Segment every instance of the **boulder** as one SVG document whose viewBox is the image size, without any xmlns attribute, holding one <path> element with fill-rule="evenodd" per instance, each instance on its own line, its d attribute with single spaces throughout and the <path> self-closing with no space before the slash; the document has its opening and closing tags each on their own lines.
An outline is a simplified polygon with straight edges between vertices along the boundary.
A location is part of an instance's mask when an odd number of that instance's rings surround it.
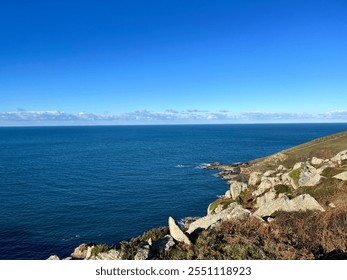
<svg viewBox="0 0 347 280">
<path fill-rule="evenodd" d="M 227 198 L 232 198 L 232 196 L 230 190 L 230 189 L 226 191 L 224 197 Z"/>
<path fill-rule="evenodd" d="M 253 196 L 259 196 L 263 193 L 269 189 L 273 187 L 273 183 L 267 178 L 267 179 L 261 181 L 261 182 L 257 189 L 254 191 L 252 193 Z"/>
<path fill-rule="evenodd" d="M 229 219 L 234 218 L 241 218 L 250 215 L 250 211 L 246 209 L 242 208 L 242 206 L 236 203 L 231 203 L 228 208 L 216 214 L 203 217 L 190 224 L 190 225 L 187 231 L 190 234 L 197 230 L 200 230 L 207 229 L 215 224 L 220 221 Z"/>
<path fill-rule="evenodd" d="M 297 164 L 296 162 L 294 166 L 293 169 L 294 170 L 301 168 L 306 167 L 306 163 L 302 162 L 297 162 Z"/>
<path fill-rule="evenodd" d="M 219 166 L 218 170 L 219 168 L 219 170 L 228 172 L 228 174 L 239 174 L 241 171 L 240 166 L 232 166 L 224 165 L 226 166 L 222 165 L 224 166 Z"/>
<path fill-rule="evenodd" d="M 284 173 L 281 177 L 282 184 L 289 186 L 291 186 L 295 189 L 297 189 L 298 186 L 296 185 L 294 181 L 289 174 L 289 171 L 288 173 Z"/>
<path fill-rule="evenodd" d="M 347 181 L 347 171 L 340 173 L 334 176 L 333 177 L 333 178 L 344 181 Z"/>
<path fill-rule="evenodd" d="M 313 197 L 308 194 L 303 194 L 291 200 L 286 196 L 283 196 L 269 202 L 260 207 L 260 208 L 253 214 L 260 217 L 269 216 L 275 212 L 278 211 L 292 212 L 297 211 L 315 210 L 324 211 L 324 209 Z"/>
<path fill-rule="evenodd" d="M 274 170 L 270 170 L 266 171 L 263 175 L 265 177 L 269 177 L 275 174 L 277 172 Z"/>
<path fill-rule="evenodd" d="M 250 186 L 254 186 L 259 184 L 261 181 L 262 173 L 258 172 L 252 172 L 250 175 L 248 183 Z"/>
<path fill-rule="evenodd" d="M 284 165 L 280 165 L 277 167 L 277 171 L 286 171 L 287 169 Z"/>
<path fill-rule="evenodd" d="M 328 206 L 332 208 L 336 208 L 336 205 L 332 202 L 330 202 Z"/>
<path fill-rule="evenodd" d="M 309 168 L 307 168 L 300 173 L 300 177 L 299 178 L 298 183 L 300 187 L 309 186 L 315 186 L 321 182 L 322 177 L 317 170 L 313 167 Z"/>
<path fill-rule="evenodd" d="M 60 260 L 60 258 L 56 255 L 52 255 L 46 260 Z"/>
<path fill-rule="evenodd" d="M 152 249 L 152 251 L 156 253 L 157 254 L 161 254 L 166 252 L 170 250 L 175 244 L 174 240 L 173 239 L 170 235 L 167 235 L 153 242 Z"/>
<path fill-rule="evenodd" d="M 172 217 L 171 218 L 170 216 L 168 221 L 170 234 L 173 238 L 174 239 L 179 242 L 182 242 L 190 246 L 192 244 L 188 237 L 186 236 L 180 228 Z M 194 223 L 195 222 L 193 222 L 190 226 Z"/>
<path fill-rule="evenodd" d="M 270 190 L 266 192 L 261 196 L 257 197 L 256 202 L 255 208 L 256 207 L 260 207 L 266 203 L 267 203 L 275 199 L 276 197 L 276 193 L 274 189 L 270 189 Z"/>
<path fill-rule="evenodd" d="M 313 157 L 311 160 L 311 164 L 316 165 L 320 165 L 324 163 L 324 160 L 316 157 Z"/>
<path fill-rule="evenodd" d="M 233 198 L 234 198 L 238 197 L 241 193 L 242 192 L 248 189 L 248 187 L 247 183 L 235 181 L 233 181 L 230 185 L 230 193 L 232 197 Z"/>
<path fill-rule="evenodd" d="M 347 150 L 346 150 L 339 152 L 337 155 L 330 159 L 334 162 L 338 162 L 336 163 L 341 164 L 343 160 L 347 160 Z"/>
<path fill-rule="evenodd" d="M 89 257 L 90 257 L 92 249 L 93 247 L 94 249 L 94 245 L 90 245 L 83 243 L 74 249 L 74 251 L 71 255 L 71 257 L 78 259 L 85 259 Z"/>
</svg>

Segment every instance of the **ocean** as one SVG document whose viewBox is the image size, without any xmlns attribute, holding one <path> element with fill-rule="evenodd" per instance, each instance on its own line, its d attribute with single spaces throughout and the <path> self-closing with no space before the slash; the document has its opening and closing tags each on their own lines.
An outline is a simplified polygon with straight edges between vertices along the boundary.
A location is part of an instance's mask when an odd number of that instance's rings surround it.
<svg viewBox="0 0 347 280">
<path fill-rule="evenodd" d="M 216 171 L 204 170 L 199 167 L 203 164 L 218 161 L 226 164 L 247 161 L 272 154 L 307 141 L 334 133 L 347 130 L 347 124 L 267 124 L 219 125 L 130 126 L 26 127 L 0 127 L 0 259 L 45 259 L 54 254 L 66 258 L 75 247 L 84 242 L 115 244 L 122 240 L 127 240 L 155 227 L 167 225 L 167 218 L 172 215 L 177 221 L 187 216 L 202 216 L 206 214 L 208 204 L 224 193 L 228 187 L 226 183 L 216 176 Z"/>
</svg>

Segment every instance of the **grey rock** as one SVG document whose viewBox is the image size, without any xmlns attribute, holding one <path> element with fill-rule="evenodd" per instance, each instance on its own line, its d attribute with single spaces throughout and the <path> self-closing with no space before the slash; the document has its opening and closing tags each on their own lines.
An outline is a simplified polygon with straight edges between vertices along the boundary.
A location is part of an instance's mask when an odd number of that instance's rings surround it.
<svg viewBox="0 0 347 280">
<path fill-rule="evenodd" d="M 92 247 L 84 243 L 82 244 L 81 244 L 77 247 L 75 248 L 73 254 L 72 252 L 71 257 L 78 259 L 85 259 L 87 256 L 88 248 Z"/>
<path fill-rule="evenodd" d="M 300 187 L 309 186 L 315 186 L 321 182 L 322 177 L 317 170 L 313 167 L 308 167 L 300 173 L 300 175 L 298 183 Z"/>
<path fill-rule="evenodd" d="M 311 160 L 311 164 L 316 165 L 320 165 L 324 163 L 324 160 L 316 157 L 313 157 Z"/>
<path fill-rule="evenodd" d="M 60 258 L 56 255 L 52 255 L 46 260 L 60 260 Z"/>
<path fill-rule="evenodd" d="M 230 189 L 226 191 L 224 197 L 227 198 L 232 198 L 232 196 L 230 190 Z"/>
<path fill-rule="evenodd" d="M 336 208 L 336 205 L 332 202 L 330 202 L 328 206 L 332 208 Z"/>
<path fill-rule="evenodd" d="M 293 179 L 290 177 L 289 172 L 288 173 L 284 173 L 281 177 L 282 184 L 289 186 L 291 186 L 295 189 L 299 188 L 298 187 L 295 183 Z"/>
<path fill-rule="evenodd" d="M 176 223 L 174 219 L 171 217 L 170 216 L 168 221 L 170 234 L 173 238 L 174 239 L 179 242 L 182 242 L 190 246 L 191 245 L 191 241 L 189 239 L 183 232 Z M 194 224 L 193 222 L 190 226 L 193 224 Z"/>
<path fill-rule="evenodd" d="M 208 228 L 214 225 L 218 222 L 224 220 L 226 220 L 232 218 L 239 218 L 250 215 L 250 211 L 245 209 L 240 205 L 236 203 L 231 203 L 228 208 L 216 214 L 203 217 L 197 220 L 190 225 L 187 231 L 190 234 L 197 230 L 207 229 Z"/>
<path fill-rule="evenodd" d="M 277 167 L 277 171 L 286 171 L 287 169 L 284 165 L 280 165 Z"/>
<path fill-rule="evenodd" d="M 265 177 L 269 177 L 277 173 L 276 172 L 275 170 L 269 170 L 267 171 L 262 175 Z"/>
<path fill-rule="evenodd" d="M 273 187 L 273 183 L 268 179 L 270 178 L 265 178 L 267 179 L 262 180 L 260 184 L 256 190 L 252 192 L 252 195 L 255 196 L 259 196 L 268 190 Z"/>
<path fill-rule="evenodd" d="M 161 254 L 168 251 L 174 246 L 175 246 L 175 243 L 173 239 L 170 235 L 167 235 L 162 238 L 153 242 L 152 250 L 157 254 Z"/>
<path fill-rule="evenodd" d="M 294 170 L 301 168 L 306 167 L 306 163 L 302 162 L 297 162 L 297 164 L 296 162 L 294 166 L 293 169 Z"/>
<path fill-rule="evenodd" d="M 234 198 L 238 197 L 241 193 L 242 192 L 248 189 L 248 187 L 247 183 L 235 181 L 233 181 L 230 185 L 230 191 L 232 198 Z"/>
<path fill-rule="evenodd" d="M 275 199 L 276 197 L 276 193 L 274 189 L 270 189 L 270 190 L 266 192 L 261 196 L 257 197 L 256 201 L 256 205 L 255 206 L 259 208 L 260 207 L 265 204 Z"/>
<path fill-rule="evenodd" d="M 347 171 L 340 173 L 334 176 L 333 177 L 333 178 L 344 181 L 347 181 Z"/>
<path fill-rule="evenodd" d="M 303 194 L 291 200 L 286 196 L 283 196 L 269 202 L 260 207 L 254 214 L 255 215 L 260 217 L 269 216 L 273 213 L 277 211 L 281 211 L 290 212 L 298 211 L 315 210 L 324 211 L 324 209 L 313 197 L 308 194 Z"/>
<path fill-rule="evenodd" d="M 250 186 L 254 186 L 259 184 L 261 181 L 262 173 L 258 172 L 252 172 L 250 175 L 248 183 Z"/>
<path fill-rule="evenodd" d="M 337 155 L 330 159 L 334 162 L 338 162 L 336 163 L 341 164 L 343 160 L 347 160 L 347 150 L 346 150 L 339 152 Z"/>
</svg>

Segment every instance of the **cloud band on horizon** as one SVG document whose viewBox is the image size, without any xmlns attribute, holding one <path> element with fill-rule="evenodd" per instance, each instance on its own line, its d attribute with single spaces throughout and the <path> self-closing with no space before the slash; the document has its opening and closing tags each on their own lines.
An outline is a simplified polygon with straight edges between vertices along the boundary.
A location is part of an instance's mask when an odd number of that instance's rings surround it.
<svg viewBox="0 0 347 280">
<path fill-rule="evenodd" d="M 159 112 L 153 112 L 145 110 L 119 114 L 72 113 L 67 113 L 63 111 L 28 111 L 22 110 L 10 112 L 0 112 L 0 125 L 14 125 L 30 123 L 31 124 L 50 124 L 58 123 L 91 124 L 95 123 L 120 124 L 143 124 L 160 123 L 164 124 L 179 123 L 236 123 L 283 122 L 332 122 L 334 121 L 343 122 L 347 121 L 347 110 L 337 110 L 315 114 L 311 113 L 284 113 L 262 112 L 246 112 L 236 113 L 224 110 L 223 111 L 213 112 L 202 110 L 195 110 L 177 111 L 172 109 Z"/>
</svg>

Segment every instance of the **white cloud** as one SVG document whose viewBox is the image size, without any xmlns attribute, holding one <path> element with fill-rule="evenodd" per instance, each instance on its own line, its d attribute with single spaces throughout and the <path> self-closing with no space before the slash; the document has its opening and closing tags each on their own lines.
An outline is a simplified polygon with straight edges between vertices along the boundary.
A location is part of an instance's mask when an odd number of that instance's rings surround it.
<svg viewBox="0 0 347 280">
<path fill-rule="evenodd" d="M 211 112 L 203 110 L 194 110 L 179 111 L 170 109 L 162 112 L 152 112 L 144 110 L 120 114 L 97 114 L 81 112 L 76 114 L 68 113 L 61 111 L 26 111 L 22 109 L 14 112 L 0 112 L 0 125 L 31 124 L 67 124 L 71 123 L 76 124 L 96 124 L 100 123 L 115 124 L 137 124 L 163 123 L 167 124 L 174 123 L 236 123 L 259 122 L 307 122 L 311 121 L 316 122 L 323 121 L 347 121 L 347 110 L 338 110 L 316 114 L 304 113 L 282 113 L 260 112 L 252 112 L 234 113 L 226 110 L 215 112 Z"/>
</svg>

